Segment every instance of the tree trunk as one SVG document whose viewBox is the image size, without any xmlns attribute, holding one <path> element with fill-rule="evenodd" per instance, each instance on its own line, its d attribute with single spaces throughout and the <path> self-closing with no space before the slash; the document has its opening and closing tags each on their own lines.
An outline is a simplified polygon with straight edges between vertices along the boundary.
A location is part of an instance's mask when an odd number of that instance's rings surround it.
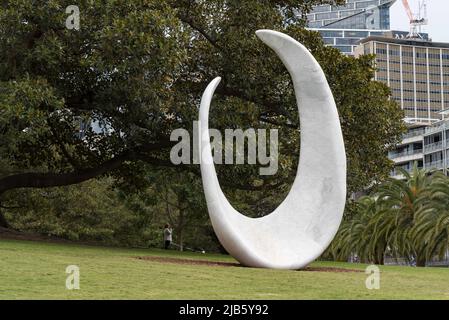
<svg viewBox="0 0 449 320">
<path fill-rule="evenodd" d="M 127 151 L 93 168 L 87 168 L 68 173 L 39 173 L 35 172 L 11 175 L 0 179 L 0 196 L 6 191 L 19 188 L 44 188 L 65 186 L 72 185 L 87 181 L 102 175 L 116 169 L 120 168 L 124 162 L 128 161 L 143 160 L 151 164 L 173 166 L 170 162 L 154 158 L 150 158 L 142 153 L 160 150 L 170 146 L 171 144 L 162 142 L 157 144 L 153 144 Z"/>
<path fill-rule="evenodd" d="M 180 250 L 181 252 L 184 251 L 183 244 L 183 233 L 182 228 L 179 232 L 179 240 Z"/>
<path fill-rule="evenodd" d="M 384 245 L 379 245 L 377 248 L 377 254 L 375 255 L 375 259 L 374 263 L 377 265 L 384 265 L 385 260 L 385 256 L 386 246 Z"/>
<path fill-rule="evenodd" d="M 5 228 L 9 228 L 9 225 L 3 213 L 0 208 L 0 227 Z"/>
<path fill-rule="evenodd" d="M 384 265 L 384 256 L 382 255 L 383 256 L 376 257 L 374 261 L 374 264 L 377 265 Z"/>
<path fill-rule="evenodd" d="M 182 252 L 184 248 L 183 247 L 183 234 L 184 218 L 184 214 L 183 210 L 180 209 L 179 213 L 178 228 L 178 238 L 180 251 Z"/>
<path fill-rule="evenodd" d="M 416 260 L 416 266 L 419 267 L 426 267 L 426 262 L 427 262 L 425 257 L 421 256 L 418 256 Z"/>
</svg>

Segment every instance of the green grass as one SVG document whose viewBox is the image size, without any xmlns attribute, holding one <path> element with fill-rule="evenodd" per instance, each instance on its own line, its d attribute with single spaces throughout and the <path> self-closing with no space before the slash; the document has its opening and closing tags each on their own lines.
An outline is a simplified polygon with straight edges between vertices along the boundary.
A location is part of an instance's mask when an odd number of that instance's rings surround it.
<svg viewBox="0 0 449 320">
<path fill-rule="evenodd" d="M 381 267 L 381 290 L 367 290 L 365 286 L 366 273 L 317 272 L 303 271 L 282 271 L 235 267 L 217 267 L 163 263 L 134 259 L 138 256 L 163 256 L 221 261 L 234 261 L 229 257 L 220 255 L 184 253 L 173 251 L 106 248 L 76 245 L 43 243 L 24 241 L 0 240 L 0 299 L 449 299 L 449 269 L 441 268 Z M 81 286 L 80 290 L 69 291 L 65 287 L 66 275 L 65 270 L 68 265 L 78 265 L 80 269 Z M 327 262 L 315 262 L 313 267 L 333 267 L 365 270 L 365 265 Z"/>
</svg>

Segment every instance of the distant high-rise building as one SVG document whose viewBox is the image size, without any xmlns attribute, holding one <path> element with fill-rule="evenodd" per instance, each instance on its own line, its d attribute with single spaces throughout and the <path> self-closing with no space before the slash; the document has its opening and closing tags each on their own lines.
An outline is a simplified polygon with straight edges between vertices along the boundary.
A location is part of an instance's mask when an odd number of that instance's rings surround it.
<svg viewBox="0 0 449 320">
<path fill-rule="evenodd" d="M 355 51 L 356 56 L 363 54 L 376 54 L 375 61 L 376 65 L 375 80 L 383 82 L 392 89 L 392 97 L 399 105 L 405 114 L 406 123 L 430 124 L 444 119 L 443 111 L 449 108 L 449 43 L 440 43 L 409 39 L 400 39 L 381 37 L 371 37 L 362 40 L 360 45 Z"/>
<path fill-rule="evenodd" d="M 401 167 L 410 172 L 415 162 L 419 168 L 436 169 L 449 173 L 449 85 L 449 43 L 431 43 L 427 34 L 422 33 L 414 39 L 409 39 L 410 32 L 390 30 L 390 8 L 397 0 L 347 0 L 343 6 L 324 5 L 316 6 L 308 16 L 308 29 L 318 31 L 326 44 L 332 46 L 349 55 L 375 54 L 376 71 L 374 79 L 388 85 L 392 91 L 392 97 L 404 111 L 409 130 L 399 145 L 389 153 L 389 158 L 395 162 L 395 169 L 390 175 L 400 178 L 397 168 Z"/>
<path fill-rule="evenodd" d="M 375 54 L 375 62 L 376 66 L 375 79 L 388 85 L 391 89 L 392 97 L 404 111 L 405 121 L 408 125 L 409 131 L 403 138 L 402 142 L 396 146 L 395 150 L 389 153 L 389 158 L 395 162 L 395 168 L 402 168 L 407 171 L 411 171 L 415 162 L 419 168 L 442 170 L 448 174 L 449 162 L 449 122 L 446 118 L 449 114 L 449 43 L 439 43 L 414 39 L 401 39 L 382 37 L 370 37 L 361 41 L 355 52 L 356 57 L 363 54 Z M 390 174 L 394 177 L 401 178 L 400 172 L 396 169 Z"/>
<path fill-rule="evenodd" d="M 351 55 L 361 39 L 371 36 L 382 36 L 386 32 L 390 31 L 390 8 L 397 0 L 347 0 L 346 4 L 341 6 L 327 5 L 323 5 L 315 6 L 309 15 L 307 15 L 308 21 L 308 28 L 320 32 L 326 44 L 330 45 L 337 48 L 344 53 Z"/>
</svg>

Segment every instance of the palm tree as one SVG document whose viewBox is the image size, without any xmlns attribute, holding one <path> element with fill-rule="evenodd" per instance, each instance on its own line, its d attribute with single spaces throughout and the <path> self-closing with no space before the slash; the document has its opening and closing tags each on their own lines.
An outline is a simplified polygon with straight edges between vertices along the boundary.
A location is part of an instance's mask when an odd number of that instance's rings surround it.
<svg viewBox="0 0 449 320">
<path fill-rule="evenodd" d="M 415 219 L 415 225 L 412 231 L 412 235 L 414 240 L 414 246 L 419 247 L 425 245 L 426 249 L 426 259 L 430 259 L 436 256 L 443 257 L 448 252 L 449 246 L 449 179 L 441 173 L 434 174 L 430 188 L 431 193 L 429 198 L 425 205 L 422 206 L 421 211 L 417 212 Z"/>
<path fill-rule="evenodd" d="M 366 196 L 359 199 L 355 204 L 354 213 L 350 219 L 344 220 L 332 244 L 329 251 L 338 260 L 345 260 L 352 255 L 358 255 L 362 261 L 368 262 L 372 262 L 379 264 L 383 264 L 384 248 L 383 241 L 375 236 L 375 231 L 371 222 L 377 216 L 382 215 L 383 209 L 382 205 L 378 198 Z"/>
<path fill-rule="evenodd" d="M 391 222 L 393 216 L 392 216 L 390 208 L 383 198 L 375 194 L 376 203 L 375 212 L 373 209 L 373 214 L 366 222 L 366 230 L 365 234 L 368 241 L 364 241 L 365 245 L 361 251 L 363 256 L 370 262 L 376 264 L 383 265 L 386 252 L 389 248 L 389 243 L 390 235 L 394 226 Z"/>
<path fill-rule="evenodd" d="M 339 231 L 329 250 L 334 257 L 340 260 L 347 259 L 351 254 L 356 254 L 364 261 L 383 265 L 385 253 L 389 253 L 396 257 L 405 257 L 408 261 L 416 260 L 417 267 L 424 267 L 428 261 L 436 256 L 442 257 L 449 251 L 449 178 L 439 171 L 431 175 L 429 171 L 418 169 L 416 163 L 411 173 L 401 170 L 403 180 L 390 179 L 378 188 L 377 192 L 370 196 L 360 198 L 355 204 L 355 208 L 351 217 L 343 222 Z"/>
<path fill-rule="evenodd" d="M 404 256 L 409 260 L 416 259 L 416 265 L 420 267 L 425 266 L 427 259 L 427 242 L 413 241 L 413 235 L 416 228 L 416 218 L 429 214 L 429 210 L 426 204 L 430 200 L 432 179 L 428 171 L 418 169 L 416 162 L 411 173 L 404 170 L 400 169 L 404 179 L 399 180 L 395 179 L 391 179 L 379 189 L 379 196 L 389 209 L 385 213 L 383 221 L 378 221 L 379 229 L 375 232 L 382 234 L 387 240 L 389 247 L 395 256 Z"/>
</svg>

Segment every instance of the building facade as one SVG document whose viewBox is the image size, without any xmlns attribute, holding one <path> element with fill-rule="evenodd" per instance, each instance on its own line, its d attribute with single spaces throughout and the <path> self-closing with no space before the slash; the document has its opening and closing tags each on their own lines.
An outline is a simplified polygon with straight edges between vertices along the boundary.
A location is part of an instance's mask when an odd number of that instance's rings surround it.
<svg viewBox="0 0 449 320">
<path fill-rule="evenodd" d="M 405 120 L 409 128 L 408 133 L 403 137 L 403 141 L 389 154 L 389 158 L 395 162 L 395 168 L 400 167 L 407 171 L 411 171 L 415 163 L 421 168 L 430 170 L 435 169 L 447 171 L 449 160 L 449 122 L 445 118 L 449 109 L 449 44 L 412 39 L 402 39 L 389 37 L 370 37 L 362 40 L 355 52 L 356 57 L 363 54 L 375 54 L 375 61 L 376 65 L 375 80 L 385 83 L 391 88 L 392 96 L 404 112 Z M 396 168 L 391 174 L 394 177 L 400 178 L 400 174 Z"/>
<path fill-rule="evenodd" d="M 443 111 L 449 108 L 449 44 L 407 39 L 399 39 L 383 37 L 370 37 L 362 40 L 360 45 L 355 49 L 355 55 L 370 54 L 376 54 L 375 61 L 376 65 L 375 80 L 383 82 L 392 89 L 392 98 L 398 103 L 405 114 L 405 121 L 409 124 L 431 124 L 444 119 Z"/>
<path fill-rule="evenodd" d="M 399 167 L 408 172 L 411 172 L 415 163 L 420 169 L 424 168 L 424 136 L 426 128 L 425 126 L 416 126 L 409 129 L 408 133 L 404 135 L 402 142 L 396 146 L 395 150 L 390 152 L 388 156 L 395 163 L 395 167 L 390 175 L 395 178 L 401 178 L 402 175 L 398 169 Z"/>
<path fill-rule="evenodd" d="M 326 44 L 333 46 L 346 54 L 352 55 L 356 47 L 361 39 L 371 36 L 380 36 L 390 30 L 390 8 L 397 0 L 347 0 L 346 4 L 341 6 L 329 5 L 323 5 L 315 6 L 311 12 L 307 15 L 309 29 L 320 32 Z"/>
<path fill-rule="evenodd" d="M 395 162 L 395 169 L 391 172 L 391 176 L 399 179 L 403 177 L 397 168 L 401 168 L 408 172 L 411 172 L 415 163 L 421 169 L 432 170 L 440 170 L 447 174 L 449 166 L 449 121 L 445 120 L 436 123 L 430 126 L 419 126 L 411 127 L 408 132 L 403 138 L 402 143 L 397 146 L 396 150 L 389 153 L 389 158 Z"/>
</svg>

